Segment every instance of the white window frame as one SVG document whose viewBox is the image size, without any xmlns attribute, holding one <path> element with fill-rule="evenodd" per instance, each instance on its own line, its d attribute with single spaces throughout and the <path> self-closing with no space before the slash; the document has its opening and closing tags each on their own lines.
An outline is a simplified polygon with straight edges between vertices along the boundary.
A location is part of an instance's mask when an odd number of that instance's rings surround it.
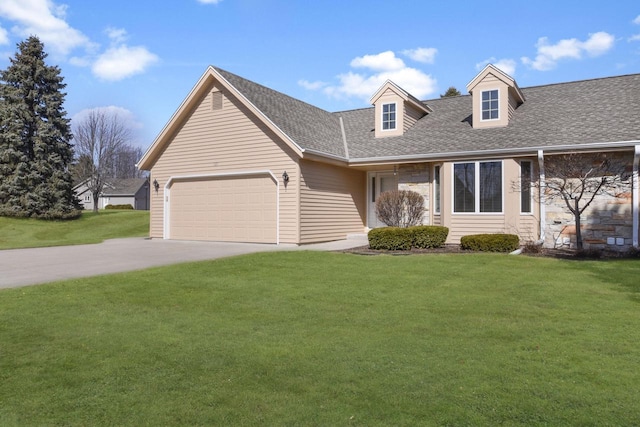
<svg viewBox="0 0 640 427">
<path fill-rule="evenodd" d="M 500 91 L 499 87 L 494 89 L 490 89 L 481 91 L 480 102 L 480 117 L 481 121 L 493 121 L 500 120 Z M 484 93 L 490 92 L 494 92 L 494 90 L 497 94 L 497 100 L 498 104 L 497 111 L 497 117 L 495 118 L 491 118 L 485 119 L 483 116 L 484 111 L 483 106 L 483 97 Z M 488 111 L 490 112 L 494 110 L 490 108 Z"/>
<path fill-rule="evenodd" d="M 398 119 L 397 102 L 391 102 L 389 103 L 383 103 L 381 107 L 381 121 L 380 123 L 382 131 L 396 131 L 398 123 Z M 393 111 L 394 117 L 393 121 L 388 120 L 389 125 L 393 124 L 393 127 L 389 127 L 385 129 L 385 114 L 389 114 L 391 112 L 385 113 L 385 106 L 389 106 L 393 104 Z"/>
<path fill-rule="evenodd" d="M 520 160 L 519 164 L 520 168 L 520 215 L 533 215 L 533 160 Z M 529 211 L 523 211 L 522 208 L 523 195 L 522 186 L 523 181 L 522 180 L 523 175 L 522 174 L 522 163 L 529 163 L 529 174 L 530 172 L 529 181 Z"/>
<path fill-rule="evenodd" d="M 504 160 L 494 160 L 468 161 L 453 162 L 451 169 L 451 190 L 452 194 L 451 201 L 451 211 L 453 215 L 504 215 L 505 202 L 504 167 Z M 494 162 L 499 162 L 501 166 L 501 211 L 497 212 L 480 212 L 480 163 L 492 163 Z M 472 162 L 474 165 L 474 212 L 455 212 L 455 165 L 460 164 L 467 164 Z"/>
</svg>

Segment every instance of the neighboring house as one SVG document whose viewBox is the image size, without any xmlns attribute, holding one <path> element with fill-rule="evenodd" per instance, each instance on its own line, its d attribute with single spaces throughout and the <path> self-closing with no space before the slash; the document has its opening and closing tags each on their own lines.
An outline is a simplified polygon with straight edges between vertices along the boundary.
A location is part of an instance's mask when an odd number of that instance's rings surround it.
<svg viewBox="0 0 640 427">
<path fill-rule="evenodd" d="M 413 189 L 426 197 L 424 223 L 449 226 L 448 243 L 457 243 L 463 235 L 481 233 L 518 233 L 522 242 L 543 240 L 546 246 L 571 243 L 573 219 L 560 204 L 543 204 L 534 188 L 515 188 L 521 177 L 544 179 L 544 159 L 557 153 L 615 151 L 627 161 L 634 180 L 633 189 L 612 199 L 602 198 L 584 216 L 586 243 L 623 249 L 638 245 L 638 164 L 640 156 L 640 75 L 619 76 L 520 89 L 514 79 L 490 64 L 467 85 L 470 95 L 420 101 L 389 80 L 371 97 L 372 108 L 331 113 L 215 67 L 209 67 L 137 165 L 148 172 L 155 188 L 151 192 L 151 238 L 302 244 L 344 238 L 382 225 L 375 217 L 375 201 L 381 192 L 394 189 Z"/>
<path fill-rule="evenodd" d="M 133 178 L 131 179 L 111 179 L 104 186 L 103 191 L 98 200 L 98 209 L 103 209 L 108 205 L 130 205 L 137 210 L 150 210 L 150 187 L 148 179 L 144 178 Z M 92 194 L 87 185 L 87 179 L 74 186 L 74 189 L 85 210 L 92 210 L 94 206 Z"/>
</svg>

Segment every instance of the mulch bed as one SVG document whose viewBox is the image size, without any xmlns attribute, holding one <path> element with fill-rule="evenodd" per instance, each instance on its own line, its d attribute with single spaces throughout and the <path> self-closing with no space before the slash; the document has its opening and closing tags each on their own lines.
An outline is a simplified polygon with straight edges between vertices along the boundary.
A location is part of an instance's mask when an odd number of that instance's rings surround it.
<svg viewBox="0 0 640 427">
<path fill-rule="evenodd" d="M 584 260 L 607 259 L 640 258 L 640 251 L 619 252 L 611 251 L 579 251 L 572 249 L 545 249 L 539 249 L 539 252 L 523 252 L 522 255 L 527 256 L 556 258 L 561 259 Z M 445 245 L 444 247 L 432 249 L 420 249 L 414 248 L 410 250 L 380 250 L 370 249 L 369 246 L 362 246 L 339 251 L 341 252 L 362 255 L 385 255 L 404 256 L 420 254 L 448 254 L 455 253 L 468 254 L 477 252 L 461 249 L 459 245 Z"/>
</svg>

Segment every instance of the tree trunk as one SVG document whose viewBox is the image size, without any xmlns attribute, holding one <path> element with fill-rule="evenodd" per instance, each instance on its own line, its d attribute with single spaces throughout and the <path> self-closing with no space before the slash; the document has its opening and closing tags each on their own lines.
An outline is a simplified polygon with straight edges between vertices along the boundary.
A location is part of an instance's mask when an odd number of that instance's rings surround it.
<svg viewBox="0 0 640 427">
<path fill-rule="evenodd" d="M 96 192 L 95 191 L 92 195 L 93 199 L 93 212 L 98 212 L 99 194 Z"/>
<path fill-rule="evenodd" d="M 583 245 L 581 229 L 581 213 L 579 207 L 579 201 L 578 199 L 574 199 L 575 206 L 574 207 L 576 234 L 576 239 L 577 249 L 579 250 L 583 250 Z"/>
</svg>

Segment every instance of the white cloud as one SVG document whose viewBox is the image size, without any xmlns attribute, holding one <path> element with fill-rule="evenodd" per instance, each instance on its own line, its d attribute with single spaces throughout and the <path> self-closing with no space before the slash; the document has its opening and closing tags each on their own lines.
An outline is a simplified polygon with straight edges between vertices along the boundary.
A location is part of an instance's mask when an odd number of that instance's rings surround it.
<svg viewBox="0 0 640 427">
<path fill-rule="evenodd" d="M 315 82 L 304 80 L 297 81 L 299 85 L 309 90 L 321 90 L 329 96 L 337 98 L 349 98 L 353 97 L 368 101 L 373 94 L 389 79 L 414 96 L 420 98 L 424 98 L 436 92 L 436 80 L 431 76 L 418 69 L 409 67 L 391 51 L 387 51 L 378 54 L 366 55 L 353 59 L 349 65 L 353 68 L 363 68 L 368 70 L 355 72 L 351 71 L 338 75 L 339 84 L 331 84 L 319 81 Z"/>
<path fill-rule="evenodd" d="M 0 45 L 4 45 L 9 44 L 9 38 L 8 33 L 4 28 L 0 27 Z"/>
<path fill-rule="evenodd" d="M 327 83 L 320 81 L 311 82 L 307 80 L 302 79 L 298 81 L 298 85 L 308 90 L 318 90 L 328 85 L 327 84 Z"/>
<path fill-rule="evenodd" d="M 217 4 L 221 2 L 223 0 L 197 0 L 199 3 L 204 4 Z"/>
<path fill-rule="evenodd" d="M 351 61 L 350 66 L 356 68 L 369 68 L 376 71 L 388 71 L 404 69 L 405 65 L 401 59 L 396 57 L 394 52 L 390 51 L 386 51 L 381 53 L 373 55 L 365 55 L 361 57 L 357 57 Z"/>
<path fill-rule="evenodd" d="M 634 35 L 628 38 L 628 41 L 631 42 L 636 41 L 640 41 L 640 34 L 635 34 L 637 35 Z"/>
<path fill-rule="evenodd" d="M 1 0 L 0 5 L 0 16 L 16 23 L 12 30 L 17 35 L 24 38 L 34 35 L 38 36 L 47 49 L 58 55 L 65 56 L 78 47 L 90 48 L 92 44 L 88 38 L 80 31 L 71 27 L 65 20 L 67 5 L 57 5 L 51 0 Z"/>
<path fill-rule="evenodd" d="M 515 60 L 509 59 L 502 59 L 498 60 L 494 57 L 492 57 L 475 65 L 478 71 L 484 68 L 486 65 L 491 64 L 498 68 L 508 75 L 514 77 L 517 65 Z"/>
<path fill-rule="evenodd" d="M 640 25 L 640 15 L 638 15 L 632 22 L 635 24 Z"/>
<path fill-rule="evenodd" d="M 404 55 L 417 62 L 426 63 L 432 64 L 434 62 L 436 53 L 438 52 L 436 48 L 419 48 L 415 49 L 410 49 L 400 52 Z"/>
<path fill-rule="evenodd" d="M 147 67 L 158 61 L 158 57 L 154 54 L 148 51 L 145 47 L 139 46 L 129 47 L 125 45 L 112 47 L 98 57 L 92 66 L 92 70 L 95 75 L 102 79 L 112 81 L 118 81 L 131 76 L 144 72 Z"/>
<path fill-rule="evenodd" d="M 540 37 L 536 45 L 537 49 L 537 56 L 533 60 L 527 57 L 522 57 L 522 62 L 526 65 L 536 70 L 545 71 L 555 68 L 557 62 L 563 59 L 581 59 L 584 54 L 591 56 L 598 56 L 605 53 L 612 48 L 615 40 L 613 36 L 605 32 L 598 32 L 593 34 L 585 41 L 581 41 L 575 38 L 561 40 L 555 44 L 549 44 L 547 37 Z"/>
<path fill-rule="evenodd" d="M 80 111 L 71 117 L 72 122 L 76 122 L 81 121 L 88 116 L 89 113 L 93 111 L 104 113 L 109 116 L 115 116 L 126 126 L 131 129 L 139 129 L 143 128 L 143 124 L 137 120 L 133 112 L 123 107 L 111 105 L 109 106 L 105 106 L 86 109 Z"/>
<path fill-rule="evenodd" d="M 127 33 L 125 29 L 119 28 L 108 27 L 105 31 L 105 32 L 110 39 L 111 39 L 113 43 L 124 43 L 127 39 Z"/>
</svg>

